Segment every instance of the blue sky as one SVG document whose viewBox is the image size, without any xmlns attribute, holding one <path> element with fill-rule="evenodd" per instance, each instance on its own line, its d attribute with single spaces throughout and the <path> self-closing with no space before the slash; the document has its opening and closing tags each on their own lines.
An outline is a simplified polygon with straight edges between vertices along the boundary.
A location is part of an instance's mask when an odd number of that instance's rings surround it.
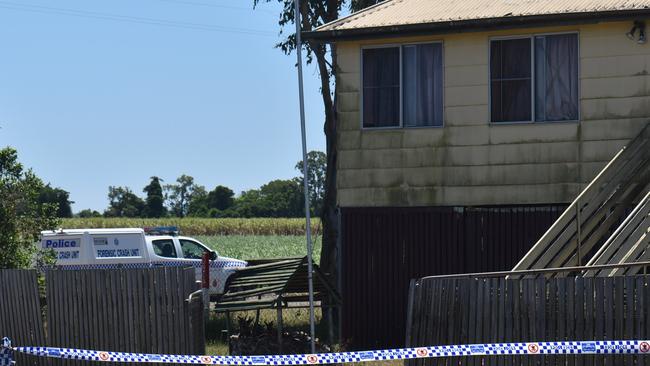
<svg viewBox="0 0 650 366">
<path fill-rule="evenodd" d="M 153 174 L 170 183 L 182 174 L 191 175 L 209 190 L 220 183 L 238 192 L 257 187 L 273 179 L 294 177 L 299 173 L 293 168 L 301 155 L 295 55 L 287 56 L 272 46 L 279 40 L 277 21 L 280 8 L 276 1 L 252 10 L 252 0 L 0 0 L 0 147 L 9 145 L 18 148 L 20 161 L 45 180 L 70 192 L 74 212 L 87 208 L 102 210 L 107 206 L 108 185 L 128 186 L 139 194 Z M 308 146 L 309 150 L 324 150 L 323 117 L 316 68 L 310 65 L 305 68 L 305 82 Z"/>
</svg>

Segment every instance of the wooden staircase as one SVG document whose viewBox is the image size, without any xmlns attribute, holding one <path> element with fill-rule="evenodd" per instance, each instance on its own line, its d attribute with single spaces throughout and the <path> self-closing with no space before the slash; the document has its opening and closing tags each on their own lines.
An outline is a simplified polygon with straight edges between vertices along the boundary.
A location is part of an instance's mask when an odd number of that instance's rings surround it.
<svg viewBox="0 0 650 366">
<path fill-rule="evenodd" d="M 643 260 L 650 260 L 649 239 L 650 220 L 648 216 L 650 208 L 650 125 L 649 122 L 635 138 L 619 151 L 588 185 L 513 269 L 520 270 L 554 268 L 603 264 L 628 263 Z M 639 272 L 640 268 L 585 271 L 584 276 L 609 276 Z M 549 276 L 565 276 L 570 273 L 557 273 Z"/>
</svg>

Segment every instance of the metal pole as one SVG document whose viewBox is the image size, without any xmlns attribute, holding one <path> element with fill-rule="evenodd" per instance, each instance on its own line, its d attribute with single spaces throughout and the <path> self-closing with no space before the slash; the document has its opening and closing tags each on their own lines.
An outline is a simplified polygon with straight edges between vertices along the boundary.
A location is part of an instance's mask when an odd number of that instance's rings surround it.
<svg viewBox="0 0 650 366">
<path fill-rule="evenodd" d="M 296 28 L 296 47 L 298 72 L 300 115 L 302 142 L 303 168 L 303 177 L 306 223 L 306 239 L 308 263 L 308 282 L 309 300 L 311 352 L 315 354 L 315 330 L 314 307 L 313 272 L 312 263 L 312 249 L 311 226 L 310 210 L 309 189 L 307 169 L 308 169 L 307 155 L 306 134 L 304 104 L 303 79 L 302 62 L 301 21 L 300 15 L 299 0 L 294 0 L 294 17 Z"/>
<path fill-rule="evenodd" d="M 281 355 L 283 352 L 283 323 L 282 304 L 282 300 L 278 298 L 277 313 L 277 337 L 279 352 Z"/>
<path fill-rule="evenodd" d="M 210 299 L 209 295 L 210 279 L 210 252 L 204 252 L 202 259 L 202 289 L 204 312 L 204 323 L 208 324 L 209 319 Z"/>
<path fill-rule="evenodd" d="M 577 233 L 576 231 L 577 239 L 577 256 L 578 261 L 577 265 L 580 266 L 582 265 L 582 257 L 581 244 L 581 209 L 580 200 L 576 198 L 576 211 Z"/>
</svg>

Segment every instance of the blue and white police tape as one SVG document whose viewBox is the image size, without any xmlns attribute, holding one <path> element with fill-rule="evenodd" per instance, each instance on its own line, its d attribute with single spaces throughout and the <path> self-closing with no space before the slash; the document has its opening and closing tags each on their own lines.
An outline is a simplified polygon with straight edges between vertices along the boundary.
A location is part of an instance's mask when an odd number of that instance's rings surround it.
<svg viewBox="0 0 650 366">
<path fill-rule="evenodd" d="M 49 347 L 18 347 L 8 348 L 18 352 L 38 356 L 66 359 L 114 362 L 207 364 L 222 365 L 303 365 L 396 360 L 458 356 L 480 356 L 493 355 L 497 356 L 518 355 L 571 354 L 650 354 L 650 341 L 634 340 L 614 340 L 610 341 L 575 341 L 485 344 L 455 345 L 422 347 L 355 352 L 289 355 L 245 356 L 208 356 L 186 355 L 167 355 L 113 352 Z"/>
<path fill-rule="evenodd" d="M 13 365 L 13 352 L 11 346 L 11 341 L 6 337 L 4 337 L 1 342 L 0 347 L 0 366 L 9 366 Z"/>
</svg>

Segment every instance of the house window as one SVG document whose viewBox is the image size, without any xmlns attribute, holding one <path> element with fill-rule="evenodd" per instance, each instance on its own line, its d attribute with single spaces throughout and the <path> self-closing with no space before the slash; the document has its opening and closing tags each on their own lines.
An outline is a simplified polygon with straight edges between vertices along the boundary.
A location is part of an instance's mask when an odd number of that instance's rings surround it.
<svg viewBox="0 0 650 366">
<path fill-rule="evenodd" d="M 363 111 L 364 127 L 398 127 L 400 124 L 400 97 L 399 93 L 400 89 L 400 49 L 397 47 L 389 48 L 376 48 L 363 50 Z"/>
<path fill-rule="evenodd" d="M 544 122 L 574 120 L 578 120 L 578 34 L 559 34 L 557 35 L 543 35 L 523 38 L 496 40 L 491 41 L 490 52 L 491 122 Z"/>
<path fill-rule="evenodd" d="M 382 127 L 412 127 L 441 126 L 443 117 L 442 44 L 438 43 L 405 45 L 397 47 L 370 48 L 362 50 L 363 66 L 363 128 Z"/>
</svg>

